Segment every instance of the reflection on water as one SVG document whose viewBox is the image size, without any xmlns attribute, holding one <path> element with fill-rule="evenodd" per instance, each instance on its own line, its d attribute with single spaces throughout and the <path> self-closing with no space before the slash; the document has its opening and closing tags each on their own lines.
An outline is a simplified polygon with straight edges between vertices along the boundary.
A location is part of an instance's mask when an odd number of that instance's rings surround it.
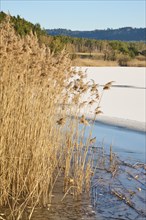
<svg viewBox="0 0 146 220">
<path fill-rule="evenodd" d="M 94 148 L 97 160 L 96 172 L 92 180 L 92 188 L 91 186 L 92 194 L 92 203 L 97 212 L 97 215 L 103 217 L 104 220 L 122 219 L 125 220 L 127 219 L 132 220 L 137 219 L 142 220 L 146 219 L 146 211 L 145 207 L 146 201 L 145 193 L 146 191 L 145 180 L 145 176 L 146 166 L 141 163 L 137 163 L 133 165 L 132 164 L 121 161 L 117 158 L 112 159 L 112 161 L 110 157 L 104 155 L 100 152 L 100 148 Z M 101 157 L 103 159 L 100 163 Z"/>
<path fill-rule="evenodd" d="M 74 200 L 72 196 L 73 195 L 67 194 L 63 201 L 61 201 L 64 195 L 63 190 L 63 177 L 60 176 L 53 191 L 52 202 L 50 206 L 48 203 L 48 207 L 41 209 L 43 208 L 37 208 L 35 209 L 31 220 L 82 220 L 80 219 L 89 220 L 87 219 L 93 220 L 97 220 L 96 215 L 91 204 L 89 195 L 83 194 L 82 197 L 77 200 Z M 23 220 L 28 220 L 28 215 L 25 217 L 23 217 Z M 98 218 L 98 220 L 103 220 L 100 218 Z M 29 210 L 26 211 L 29 212 Z"/>
</svg>

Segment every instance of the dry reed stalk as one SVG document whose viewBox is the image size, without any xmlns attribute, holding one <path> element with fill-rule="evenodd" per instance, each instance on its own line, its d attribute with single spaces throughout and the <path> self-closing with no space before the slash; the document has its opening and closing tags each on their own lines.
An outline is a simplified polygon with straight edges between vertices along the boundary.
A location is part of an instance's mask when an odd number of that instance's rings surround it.
<svg viewBox="0 0 146 220">
<path fill-rule="evenodd" d="M 110 145 L 110 162 L 114 161 L 113 160 L 113 154 L 112 149 L 112 145 Z"/>
<path fill-rule="evenodd" d="M 84 150 L 84 136 L 86 128 L 89 124 L 83 115 L 78 121 L 78 113 L 80 112 L 81 98 L 85 91 L 89 90 L 90 86 L 83 82 L 85 74 L 70 69 L 71 62 L 64 50 L 59 55 L 55 56 L 51 54 L 49 48 L 44 45 L 40 45 L 36 36 L 31 34 L 23 38 L 16 35 L 14 30 L 9 21 L 9 15 L 4 23 L 0 24 L 1 37 L 0 46 L 1 59 L 0 86 L 1 94 L 0 99 L 1 119 L 0 162 L 0 207 L 9 206 L 9 218 L 18 220 L 22 217 L 26 207 L 31 205 L 32 209 L 29 217 L 30 219 L 36 206 L 47 206 L 51 201 L 51 196 L 53 188 L 60 174 L 64 176 L 64 187 L 66 195 L 69 191 L 71 183 L 74 191 L 74 196 L 80 195 L 86 187 L 88 191 L 90 187 L 91 171 L 91 158 L 87 156 L 91 138 L 91 131 Z M 78 75 L 78 79 L 71 83 L 70 79 Z M 83 130 L 80 131 L 80 123 L 83 123 Z M 67 114 L 74 116 L 74 118 L 67 118 Z M 97 91 L 97 85 L 93 87 Z M 62 102 L 62 106 L 57 104 Z M 99 104 L 101 100 L 99 97 Z"/>
<path fill-rule="evenodd" d="M 56 104 L 58 100 L 62 100 L 63 90 L 67 80 L 72 73 L 68 71 L 70 66 L 70 61 L 64 51 L 57 57 L 53 57 L 48 48 L 43 45 L 40 46 L 36 37 L 32 35 L 21 38 L 15 34 L 15 33 L 8 20 L 1 25 L 1 40 L 0 44 L 1 52 L 1 94 L 1 129 L 0 156 L 1 160 L 0 165 L 0 206 L 8 205 L 11 213 L 11 217 L 15 219 L 20 218 L 25 208 L 29 205 L 33 207 L 40 205 L 46 206 L 50 199 L 50 194 L 57 171 L 58 164 L 63 157 L 61 151 L 64 141 L 64 135 L 55 123 L 57 120 L 57 114 L 62 114 Z"/>
</svg>

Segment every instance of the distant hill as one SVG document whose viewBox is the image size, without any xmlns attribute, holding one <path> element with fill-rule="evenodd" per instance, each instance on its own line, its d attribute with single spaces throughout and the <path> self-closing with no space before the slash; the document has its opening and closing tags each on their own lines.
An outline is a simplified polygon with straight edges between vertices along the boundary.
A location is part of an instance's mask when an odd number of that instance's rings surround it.
<svg viewBox="0 0 146 220">
<path fill-rule="evenodd" d="M 75 37 L 80 38 L 86 38 L 100 40 L 111 40 L 130 41 L 146 41 L 146 28 L 138 28 L 126 27 L 122 27 L 124 28 L 114 29 L 99 30 L 87 31 L 75 31 L 64 29 L 46 29 L 47 33 L 50 35 L 55 36 L 59 35 Z"/>
</svg>

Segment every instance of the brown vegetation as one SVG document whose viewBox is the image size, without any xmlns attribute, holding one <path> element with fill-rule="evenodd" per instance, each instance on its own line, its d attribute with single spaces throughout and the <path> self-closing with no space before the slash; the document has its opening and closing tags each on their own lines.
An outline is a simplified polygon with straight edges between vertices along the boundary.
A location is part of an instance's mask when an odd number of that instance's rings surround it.
<svg viewBox="0 0 146 220">
<path fill-rule="evenodd" d="M 9 16 L 6 21 L 2 23 L 0 27 L 1 31 L 0 51 L 1 59 L 1 70 L 0 74 L 1 78 L 0 84 L 1 92 L 0 100 L 1 118 L 0 163 L 0 207 L 6 207 L 6 214 L 8 219 L 12 219 L 19 220 L 22 216 L 28 206 L 31 208 L 28 218 L 29 220 L 36 206 L 47 206 L 51 201 L 53 187 L 61 174 L 64 179 L 64 188 L 65 196 L 71 191 L 74 197 L 78 197 L 84 190 L 88 191 L 90 187 L 90 182 L 92 174 L 92 155 L 87 157 L 88 151 L 92 137 L 92 131 L 85 143 L 84 137 L 85 129 L 89 124 L 83 115 L 79 121 L 78 116 L 82 105 L 80 97 L 88 90 L 95 89 L 94 94 L 100 101 L 98 91 L 95 85 L 89 85 L 83 81 L 85 75 L 81 72 L 77 73 L 71 69 L 71 62 L 64 50 L 58 55 L 53 55 L 48 47 L 39 43 L 37 37 L 32 34 L 22 38 L 16 34 L 9 22 Z M 70 115 L 75 117 L 66 117 Z"/>
<path fill-rule="evenodd" d="M 76 53 L 78 54 L 74 55 L 74 59 L 72 61 L 72 65 L 75 66 L 89 66 L 94 67 L 115 66 L 121 66 L 138 67 L 146 67 L 146 58 L 143 56 L 139 55 L 132 59 L 129 56 L 125 55 L 118 55 L 116 59 L 114 61 L 110 60 L 104 60 L 104 54 L 102 53 L 92 53 L 91 55 L 88 53 Z"/>
<path fill-rule="evenodd" d="M 146 57 L 145 60 L 140 60 L 137 58 L 132 60 L 131 60 L 127 62 L 127 66 L 134 67 L 146 67 Z"/>
<path fill-rule="evenodd" d="M 93 67 L 91 66 L 95 67 L 110 66 L 118 66 L 118 65 L 117 61 L 109 61 L 105 60 L 107 61 L 101 60 L 95 60 L 87 58 L 83 59 L 81 58 L 77 58 L 73 60 L 72 63 L 73 66 L 86 66 L 91 67 L 89 66 Z"/>
</svg>

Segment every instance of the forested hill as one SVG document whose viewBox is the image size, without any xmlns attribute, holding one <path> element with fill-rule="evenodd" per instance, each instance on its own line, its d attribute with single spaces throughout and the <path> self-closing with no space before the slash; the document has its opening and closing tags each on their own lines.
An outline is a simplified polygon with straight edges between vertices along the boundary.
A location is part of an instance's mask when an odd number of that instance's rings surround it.
<svg viewBox="0 0 146 220">
<path fill-rule="evenodd" d="M 48 29 L 46 30 L 48 34 L 54 36 L 61 35 L 74 37 L 81 38 L 85 38 L 101 40 L 112 40 L 131 41 L 145 41 L 146 39 L 146 28 L 140 28 L 122 27 L 124 28 L 114 29 L 99 30 L 87 31 L 73 31 L 65 29 Z"/>
</svg>

